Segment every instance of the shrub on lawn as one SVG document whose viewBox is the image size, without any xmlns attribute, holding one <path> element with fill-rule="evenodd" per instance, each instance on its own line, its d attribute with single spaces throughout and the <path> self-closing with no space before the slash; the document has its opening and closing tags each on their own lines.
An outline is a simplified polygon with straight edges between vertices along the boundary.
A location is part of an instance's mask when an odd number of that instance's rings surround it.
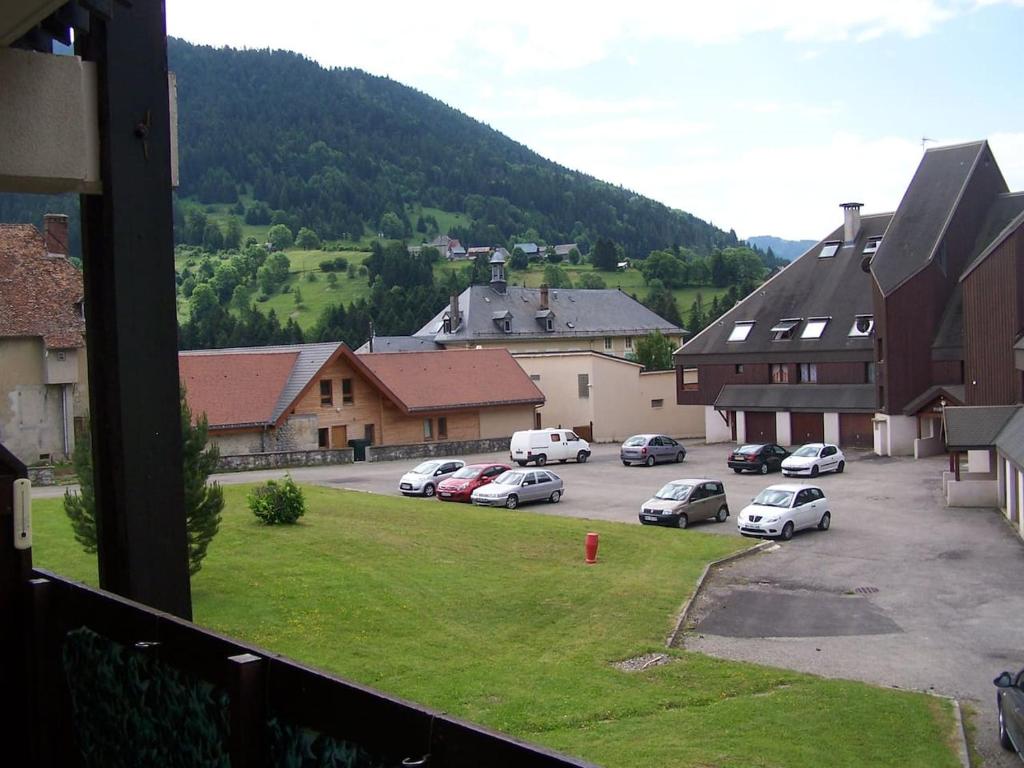
<svg viewBox="0 0 1024 768">
<path fill-rule="evenodd" d="M 271 480 L 264 485 L 253 489 L 248 496 L 248 506 L 257 518 L 266 525 L 283 524 L 294 524 L 305 512 L 305 501 L 301 490 L 288 475 L 287 475 L 281 483 Z"/>
</svg>

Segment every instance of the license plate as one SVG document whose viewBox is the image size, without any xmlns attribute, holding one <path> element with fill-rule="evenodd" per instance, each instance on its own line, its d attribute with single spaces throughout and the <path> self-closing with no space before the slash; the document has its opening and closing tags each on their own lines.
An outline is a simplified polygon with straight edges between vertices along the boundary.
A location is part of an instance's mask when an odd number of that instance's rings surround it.
<svg viewBox="0 0 1024 768">
<path fill-rule="evenodd" d="M 649 515 L 644 515 L 642 520 L 656 522 L 660 519 L 658 517 Z"/>
<path fill-rule="evenodd" d="M 408 483 L 402 483 L 400 486 L 401 489 L 406 490 L 411 490 L 412 486 Z"/>
<path fill-rule="evenodd" d="M 441 492 L 439 495 L 446 498 L 451 496 L 452 494 L 448 492 Z"/>
</svg>

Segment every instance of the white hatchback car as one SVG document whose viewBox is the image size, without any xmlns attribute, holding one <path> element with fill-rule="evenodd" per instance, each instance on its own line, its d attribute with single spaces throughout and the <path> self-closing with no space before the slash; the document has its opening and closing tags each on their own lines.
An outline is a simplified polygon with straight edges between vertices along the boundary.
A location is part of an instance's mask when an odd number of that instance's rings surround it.
<svg viewBox="0 0 1024 768">
<path fill-rule="evenodd" d="M 842 451 L 834 444 L 819 443 L 808 443 L 799 448 L 783 460 L 781 467 L 784 476 L 802 476 L 817 477 L 820 473 L 832 471 L 842 473 L 845 467 L 845 457 Z"/>
<path fill-rule="evenodd" d="M 404 495 L 419 495 L 430 497 L 435 495 L 437 485 L 465 466 L 465 461 L 456 459 L 436 459 L 422 462 L 412 470 L 402 475 L 399 482 L 399 490 Z"/>
<path fill-rule="evenodd" d="M 738 532 L 744 536 L 765 537 L 777 537 L 788 542 L 796 530 L 816 527 L 822 531 L 830 529 L 831 515 L 828 501 L 821 489 L 816 486 L 797 484 L 777 484 L 764 489 L 752 502 L 740 512 L 737 521 Z"/>
</svg>

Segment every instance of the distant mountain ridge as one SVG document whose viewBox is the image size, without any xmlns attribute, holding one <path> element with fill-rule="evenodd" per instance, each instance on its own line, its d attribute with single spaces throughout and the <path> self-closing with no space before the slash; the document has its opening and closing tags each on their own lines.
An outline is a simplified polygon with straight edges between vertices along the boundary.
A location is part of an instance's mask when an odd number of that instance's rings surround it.
<svg viewBox="0 0 1024 768">
<path fill-rule="evenodd" d="M 681 246 L 703 253 L 739 244 L 734 232 L 726 232 L 690 214 L 561 166 L 439 101 L 402 84 L 355 69 L 327 69 L 299 55 L 283 51 L 216 49 L 170 38 L 167 55 L 178 82 L 181 196 L 194 196 L 203 202 L 235 202 L 238 190 L 294 216 L 298 225 L 314 228 L 322 237 L 336 238 L 368 226 L 373 233 L 389 212 L 404 219 L 406 237 L 418 238 L 417 222 L 408 221 L 407 206 L 416 204 L 470 215 L 472 225 L 452 234 L 474 243 L 497 244 L 531 232 L 548 243 L 571 242 L 593 243 L 600 235 L 621 243 L 631 257 L 645 257 L 651 250 Z"/>
<path fill-rule="evenodd" d="M 770 248 L 775 256 L 786 261 L 791 261 L 801 255 L 818 242 L 814 240 L 789 240 L 767 235 L 746 238 L 746 242 L 766 252 Z"/>
</svg>

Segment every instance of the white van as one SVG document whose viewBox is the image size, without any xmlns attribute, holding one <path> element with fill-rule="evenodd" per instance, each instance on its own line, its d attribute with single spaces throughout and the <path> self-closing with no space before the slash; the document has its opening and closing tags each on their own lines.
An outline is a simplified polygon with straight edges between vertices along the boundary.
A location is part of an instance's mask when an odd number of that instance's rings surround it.
<svg viewBox="0 0 1024 768">
<path fill-rule="evenodd" d="M 557 461 L 564 463 L 570 459 L 574 459 L 579 463 L 585 463 L 591 454 L 589 443 L 579 437 L 571 429 L 550 428 L 537 430 L 518 431 L 513 434 L 510 445 L 510 459 L 522 467 L 531 461 L 540 467 L 550 461 Z"/>
</svg>

